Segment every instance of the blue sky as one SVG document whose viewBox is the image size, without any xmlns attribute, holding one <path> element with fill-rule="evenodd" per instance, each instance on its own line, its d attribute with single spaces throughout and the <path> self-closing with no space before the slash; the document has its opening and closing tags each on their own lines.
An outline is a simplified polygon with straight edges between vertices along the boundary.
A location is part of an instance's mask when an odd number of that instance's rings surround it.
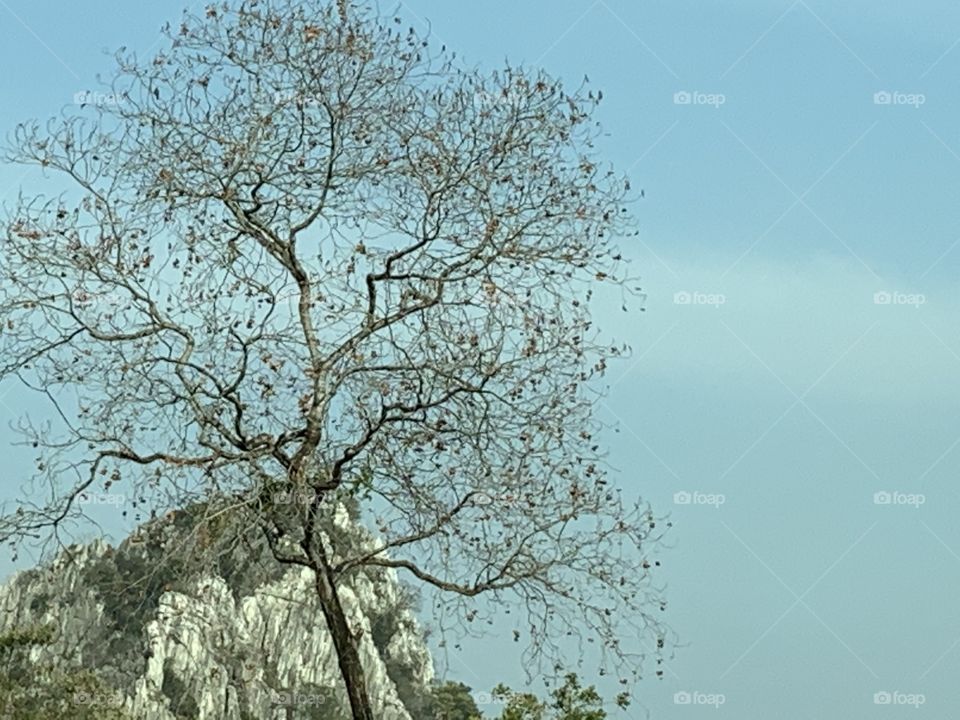
<svg viewBox="0 0 960 720">
<path fill-rule="evenodd" d="M 642 233 L 624 246 L 648 292 L 647 311 L 624 324 L 616 312 L 599 318 L 608 330 L 633 344 L 634 355 L 609 373 L 613 391 L 599 411 L 621 429 L 609 436 L 621 483 L 646 497 L 675 523 L 662 556 L 671 604 L 667 618 L 683 641 L 662 682 L 645 680 L 629 717 L 684 718 L 946 717 L 960 705 L 960 526 L 955 521 L 960 505 L 960 299 L 957 295 L 960 247 L 960 4 L 928 0 L 913 3 L 809 0 L 533 0 L 473 3 L 404 0 L 399 11 L 471 62 L 490 69 L 505 60 L 542 66 L 575 85 L 585 74 L 604 92 L 602 154 L 646 190 L 636 209 Z M 0 128 L 55 112 L 112 67 L 104 50 L 123 45 L 146 52 L 157 42 L 160 23 L 178 16 L 182 3 L 0 1 Z M 476 644 L 450 667 L 454 675 L 478 689 L 522 679 L 510 646 L 494 639 Z M 12 495 L 30 456 L 7 448 L 4 495 Z M 0 190 L 8 200 L 36 179 L 0 164 Z M 19 390 L 2 386 L 4 421 L 30 409 Z"/>
</svg>

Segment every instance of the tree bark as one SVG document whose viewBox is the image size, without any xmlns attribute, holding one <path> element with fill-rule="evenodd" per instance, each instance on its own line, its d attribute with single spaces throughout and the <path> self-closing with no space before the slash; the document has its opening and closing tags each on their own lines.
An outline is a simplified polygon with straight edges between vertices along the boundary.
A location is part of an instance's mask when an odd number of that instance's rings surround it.
<svg viewBox="0 0 960 720">
<path fill-rule="evenodd" d="M 314 547 L 310 554 L 315 576 L 315 586 L 320 605 L 333 641 L 352 713 L 353 720 L 374 720 L 365 676 L 359 653 L 359 636 L 354 634 L 345 615 L 326 554 L 322 549 Z"/>
</svg>

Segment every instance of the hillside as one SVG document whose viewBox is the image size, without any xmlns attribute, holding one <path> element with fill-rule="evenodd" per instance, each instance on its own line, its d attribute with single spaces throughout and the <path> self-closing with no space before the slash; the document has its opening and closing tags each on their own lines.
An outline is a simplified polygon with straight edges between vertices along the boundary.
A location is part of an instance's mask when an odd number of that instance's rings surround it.
<svg viewBox="0 0 960 720">
<path fill-rule="evenodd" d="M 0 632 L 13 639 L 26 630 L 42 634 L 44 642 L 21 643 L 23 652 L 4 656 L 8 675 L 35 676 L 52 668 L 89 669 L 103 691 L 74 691 L 80 702 L 103 709 L 120 707 L 138 720 L 301 718 L 346 719 L 335 656 L 321 615 L 313 600 L 310 571 L 284 568 L 273 561 L 257 534 L 225 525 L 217 536 L 197 532 L 201 507 L 175 513 L 142 526 L 116 548 L 102 542 L 72 548 L 49 565 L 19 573 L 0 587 Z M 432 662 L 404 591 L 390 572 L 358 572 L 347 579 L 341 593 L 355 627 L 362 628 L 361 648 L 377 716 L 386 720 L 417 720 L 433 677 Z M 368 543 L 370 538 L 342 507 L 326 529 L 342 542 Z M 195 553 L 199 544 L 214 552 Z"/>
</svg>

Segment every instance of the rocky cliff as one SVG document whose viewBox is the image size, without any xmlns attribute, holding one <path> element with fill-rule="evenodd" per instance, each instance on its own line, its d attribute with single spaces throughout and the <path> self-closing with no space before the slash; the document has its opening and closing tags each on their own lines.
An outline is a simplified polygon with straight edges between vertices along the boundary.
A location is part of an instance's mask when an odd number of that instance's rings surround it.
<svg viewBox="0 0 960 720">
<path fill-rule="evenodd" d="M 310 572 L 276 565 L 254 533 L 224 532 L 212 539 L 207 525 L 199 535 L 195 512 L 183 511 L 145 525 L 116 548 L 102 542 L 74 547 L 49 565 L 17 574 L 0 587 L 0 632 L 27 627 L 52 628 L 52 641 L 29 647 L 28 662 L 39 667 L 55 663 L 91 669 L 111 693 L 77 699 L 82 703 L 120 706 L 137 720 L 332 719 L 347 718 L 334 651 L 313 595 Z M 377 716 L 386 720 L 419 720 L 419 707 L 432 679 L 432 663 L 404 590 L 391 572 L 358 572 L 345 580 L 341 598 L 356 627 L 362 629 L 361 648 Z M 366 544 L 372 541 L 343 507 L 326 528 L 342 542 Z M 186 560 L 200 542 L 216 549 L 200 567 Z"/>
</svg>

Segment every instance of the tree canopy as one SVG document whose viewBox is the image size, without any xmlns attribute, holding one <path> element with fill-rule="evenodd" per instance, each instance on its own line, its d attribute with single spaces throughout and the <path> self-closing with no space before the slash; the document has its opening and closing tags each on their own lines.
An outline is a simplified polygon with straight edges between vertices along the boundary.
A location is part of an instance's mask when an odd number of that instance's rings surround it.
<svg viewBox="0 0 960 720">
<path fill-rule="evenodd" d="M 12 510 L 0 526 L 0 537 L 13 541 L 51 530 L 57 538 L 82 519 L 88 493 L 123 492 L 145 513 L 211 499 L 211 513 L 241 512 L 267 536 L 277 561 L 311 567 L 354 707 L 362 703 L 362 670 L 354 636 L 336 594 L 338 579 L 365 566 L 392 569 L 435 590 L 434 619 L 443 627 L 477 628 L 505 607 L 521 608 L 514 634 L 523 641 L 530 670 L 550 672 L 571 643 L 593 643 L 625 679 L 639 672 L 639 656 L 664 646 L 652 552 L 660 530 L 649 508 L 611 485 L 596 407 L 606 366 L 627 349 L 599 331 L 590 308 L 597 288 L 608 285 L 627 298 L 634 287 L 616 243 L 631 232 L 629 182 L 596 159 L 595 94 L 586 87 L 571 90 L 542 72 L 511 66 L 489 73 L 466 69 L 448 52 L 363 4 L 314 0 L 242 0 L 207 7 L 167 28 L 165 48 L 151 58 L 120 51 L 110 101 L 17 128 L 8 157 L 45 170 L 53 195 L 24 197 L 9 211 L 0 251 L 0 378 L 15 377 L 49 402 L 57 422 L 46 428 L 25 417 L 20 429 L 39 454 L 33 481 L 44 493 Z M 372 549 L 337 548 L 322 531 L 323 522 L 352 497 L 381 541 Z"/>
</svg>

